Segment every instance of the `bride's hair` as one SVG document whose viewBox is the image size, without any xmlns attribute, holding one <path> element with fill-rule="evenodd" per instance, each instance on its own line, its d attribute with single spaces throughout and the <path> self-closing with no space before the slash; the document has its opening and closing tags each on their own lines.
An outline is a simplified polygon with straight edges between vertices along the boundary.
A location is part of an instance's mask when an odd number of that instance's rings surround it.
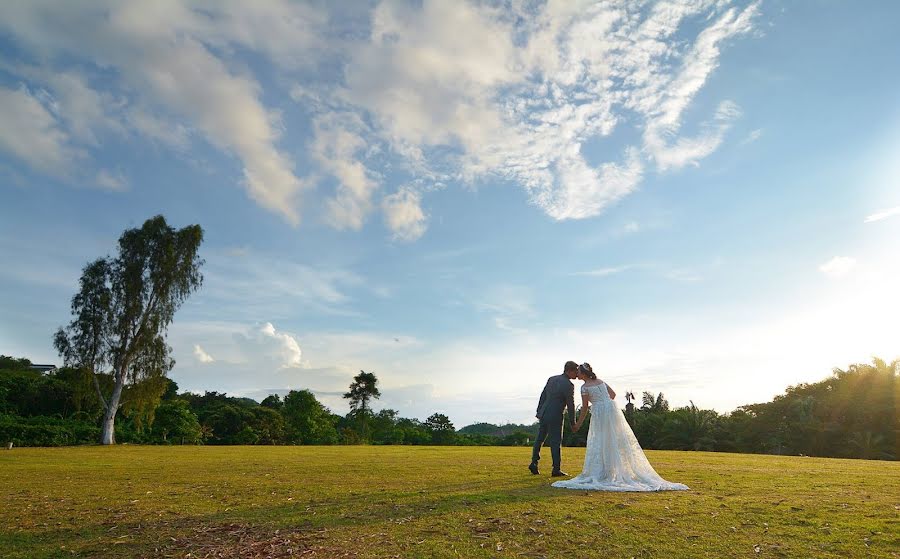
<svg viewBox="0 0 900 559">
<path fill-rule="evenodd" d="M 579 371 L 590 379 L 595 381 L 597 378 L 596 374 L 593 372 L 591 367 L 589 363 L 586 362 L 578 366 Z"/>
</svg>

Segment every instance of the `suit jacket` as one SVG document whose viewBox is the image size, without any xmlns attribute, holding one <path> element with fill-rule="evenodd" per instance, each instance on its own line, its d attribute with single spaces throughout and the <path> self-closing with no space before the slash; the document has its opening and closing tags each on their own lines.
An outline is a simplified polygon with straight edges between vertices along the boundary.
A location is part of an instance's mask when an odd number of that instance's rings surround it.
<svg viewBox="0 0 900 559">
<path fill-rule="evenodd" d="M 549 378 L 541 395 L 535 416 L 542 421 L 562 420 L 563 412 L 567 406 L 571 420 L 575 422 L 574 385 L 568 377 L 564 374 L 560 374 Z"/>
</svg>

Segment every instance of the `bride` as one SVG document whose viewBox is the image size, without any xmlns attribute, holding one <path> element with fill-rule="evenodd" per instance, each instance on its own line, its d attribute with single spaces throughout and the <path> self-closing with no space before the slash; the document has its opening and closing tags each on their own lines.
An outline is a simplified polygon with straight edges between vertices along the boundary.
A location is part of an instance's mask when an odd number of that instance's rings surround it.
<svg viewBox="0 0 900 559">
<path fill-rule="evenodd" d="M 624 416 L 615 403 L 615 392 L 605 383 L 597 378 L 588 362 L 579 366 L 577 378 L 584 382 L 581 388 L 582 406 L 580 415 L 572 430 L 577 431 L 585 419 L 590 403 L 591 415 L 583 472 L 574 478 L 553 483 L 552 487 L 587 490 L 618 491 L 641 491 L 688 490 L 687 485 L 668 482 L 660 477 L 649 463 Z"/>
</svg>

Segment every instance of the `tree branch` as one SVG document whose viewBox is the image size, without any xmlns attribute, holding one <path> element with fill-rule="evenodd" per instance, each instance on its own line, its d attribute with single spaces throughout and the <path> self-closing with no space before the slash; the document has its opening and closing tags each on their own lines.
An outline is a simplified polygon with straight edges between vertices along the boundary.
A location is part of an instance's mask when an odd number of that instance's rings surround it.
<svg viewBox="0 0 900 559">
<path fill-rule="evenodd" d="M 108 404 L 101 391 L 97 377 L 96 373 L 93 371 L 91 371 L 92 379 L 98 396 L 100 400 L 103 405 L 104 409 L 108 409 Z"/>
</svg>

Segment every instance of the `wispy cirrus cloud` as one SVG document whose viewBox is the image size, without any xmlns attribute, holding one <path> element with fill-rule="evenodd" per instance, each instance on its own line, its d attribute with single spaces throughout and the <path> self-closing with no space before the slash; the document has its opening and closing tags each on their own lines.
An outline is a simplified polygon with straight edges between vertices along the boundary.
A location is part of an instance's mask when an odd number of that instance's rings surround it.
<svg viewBox="0 0 900 559">
<path fill-rule="evenodd" d="M 882 210 L 881 210 L 866 217 L 864 221 L 866 223 L 870 223 L 879 221 L 893 217 L 900 216 L 900 206 Z"/>
<path fill-rule="evenodd" d="M 587 271 L 577 272 L 572 273 L 571 275 L 579 276 L 598 277 L 605 277 L 615 275 L 636 267 L 632 265 L 622 265 L 624 266 L 607 267 L 599 268 Z"/>
</svg>

